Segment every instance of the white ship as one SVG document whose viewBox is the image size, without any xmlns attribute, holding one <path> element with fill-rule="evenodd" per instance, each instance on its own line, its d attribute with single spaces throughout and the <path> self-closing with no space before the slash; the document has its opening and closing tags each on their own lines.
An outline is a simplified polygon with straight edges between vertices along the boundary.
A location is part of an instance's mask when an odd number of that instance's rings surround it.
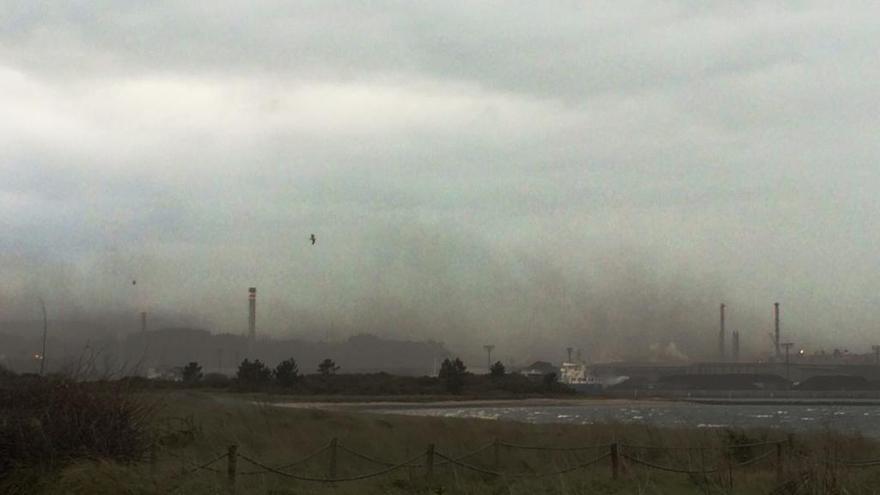
<svg viewBox="0 0 880 495">
<path fill-rule="evenodd" d="M 560 382 L 570 386 L 579 392 L 585 393 L 598 392 L 606 387 L 615 385 L 624 381 L 629 377 L 625 376 L 598 376 L 593 373 L 590 367 L 583 363 L 567 362 L 563 362 L 560 368 Z"/>
<path fill-rule="evenodd" d="M 590 373 L 590 368 L 583 363 L 563 362 L 560 368 L 560 382 L 569 386 L 582 393 L 599 392 L 602 388 L 602 384 L 595 376 Z"/>
</svg>

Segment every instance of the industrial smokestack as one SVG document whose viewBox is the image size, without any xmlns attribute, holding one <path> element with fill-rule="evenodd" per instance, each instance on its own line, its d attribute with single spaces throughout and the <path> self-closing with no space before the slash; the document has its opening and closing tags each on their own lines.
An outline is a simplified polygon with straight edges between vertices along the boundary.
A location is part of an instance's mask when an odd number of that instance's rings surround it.
<svg viewBox="0 0 880 495">
<path fill-rule="evenodd" d="M 732 359 L 735 363 L 739 361 L 740 349 L 740 335 L 738 331 L 734 331 L 732 334 Z"/>
<path fill-rule="evenodd" d="M 250 342 L 255 341 L 256 335 L 256 287 L 250 287 L 249 290 L 249 296 L 248 294 L 249 304 L 248 337 Z"/>
<path fill-rule="evenodd" d="M 725 304 L 722 303 L 720 306 L 720 320 L 719 343 L 718 341 L 719 349 L 719 359 L 723 362 L 725 358 Z"/>
<path fill-rule="evenodd" d="M 489 373 L 489 369 L 490 371 L 492 365 L 491 360 L 491 353 L 495 346 L 496 345 L 484 345 L 483 347 L 484 349 L 487 353 L 487 373 Z"/>
<path fill-rule="evenodd" d="M 775 352 L 775 356 L 777 360 L 781 358 L 780 321 L 780 303 L 776 302 L 774 305 L 774 336 Z"/>
</svg>

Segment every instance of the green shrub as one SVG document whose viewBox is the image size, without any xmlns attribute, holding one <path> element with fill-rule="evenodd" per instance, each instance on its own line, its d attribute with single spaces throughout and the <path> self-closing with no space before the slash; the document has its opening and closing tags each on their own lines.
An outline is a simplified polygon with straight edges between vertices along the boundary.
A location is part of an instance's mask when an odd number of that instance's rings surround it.
<svg viewBox="0 0 880 495">
<path fill-rule="evenodd" d="M 78 459 L 106 459 L 121 462 L 130 462 L 142 459 L 149 442 L 148 426 L 154 407 L 137 399 L 124 382 L 77 383 L 73 381 L 34 377 L 21 377 L 4 384 L 0 391 L 0 477 L 11 470 L 24 467 L 54 468 Z"/>
</svg>

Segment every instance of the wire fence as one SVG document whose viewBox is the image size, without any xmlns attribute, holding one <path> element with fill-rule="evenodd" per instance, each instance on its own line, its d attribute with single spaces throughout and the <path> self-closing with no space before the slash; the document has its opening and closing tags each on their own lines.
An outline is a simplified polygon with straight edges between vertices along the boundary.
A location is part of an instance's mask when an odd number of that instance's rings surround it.
<svg viewBox="0 0 880 495">
<path fill-rule="evenodd" d="M 833 457 L 826 451 L 822 457 L 805 455 L 795 452 L 791 439 L 712 447 L 661 446 L 618 443 L 578 446 L 542 446 L 513 444 L 497 440 L 455 457 L 436 450 L 432 443 L 424 451 L 401 461 L 392 461 L 379 458 L 344 445 L 334 438 L 326 445 L 299 459 L 280 465 L 260 460 L 253 456 L 240 453 L 235 445 L 229 447 L 226 452 L 201 463 L 194 463 L 176 455 L 185 465 L 184 470 L 168 480 L 172 485 L 166 490 L 169 494 L 181 488 L 187 479 L 201 472 L 222 474 L 223 470 L 213 466 L 226 460 L 226 482 L 233 491 L 238 477 L 264 475 L 301 482 L 331 484 L 357 482 L 380 477 L 405 469 L 422 469 L 425 482 L 432 485 L 436 469 L 444 467 L 468 471 L 484 477 L 502 479 L 509 482 L 558 476 L 587 469 L 608 460 L 611 479 L 618 479 L 623 471 L 628 471 L 637 466 L 646 469 L 693 476 L 705 476 L 717 473 L 729 473 L 731 485 L 733 470 L 764 464 L 769 468 L 775 468 L 777 481 L 780 487 L 789 486 L 794 482 L 784 477 L 784 466 L 789 458 L 798 458 L 823 464 L 851 468 L 867 468 L 880 466 L 880 459 L 866 459 L 850 460 Z M 564 466 L 541 472 L 517 472 L 506 469 L 502 462 L 503 452 L 511 450 L 533 451 L 542 456 L 557 454 L 574 455 L 579 452 L 596 451 L 597 455 L 586 460 L 579 459 Z M 380 467 L 374 470 L 341 476 L 338 472 L 340 454 Z M 670 463 L 670 458 L 681 452 L 688 452 L 686 465 Z M 487 462 L 467 461 L 491 451 L 491 459 Z M 657 451 L 668 454 L 664 462 L 657 459 Z M 690 452 L 700 453 L 697 467 Z M 150 458 L 154 468 L 158 457 L 154 451 Z M 247 465 L 249 469 L 240 471 L 238 460 Z M 712 459 L 706 460 L 706 452 L 716 452 Z M 324 476 L 314 474 L 316 469 L 324 470 Z M 310 466 L 310 470 L 301 469 L 294 471 L 293 467 L 304 468 Z M 741 454 L 748 450 L 747 459 Z M 799 474 L 797 483 L 803 482 Z"/>
</svg>

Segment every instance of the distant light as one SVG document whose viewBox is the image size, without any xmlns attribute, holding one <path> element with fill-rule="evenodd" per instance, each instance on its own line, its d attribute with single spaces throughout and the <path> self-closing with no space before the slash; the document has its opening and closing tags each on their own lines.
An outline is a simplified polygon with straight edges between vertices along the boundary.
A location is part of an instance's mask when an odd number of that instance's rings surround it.
<svg viewBox="0 0 880 495">
<path fill-rule="evenodd" d="M 41 360 L 42 359 L 42 355 L 38 353 L 35 353 L 33 356 L 33 358 L 37 360 Z"/>
<path fill-rule="evenodd" d="M 800 349 L 799 354 L 803 356 L 805 354 L 805 350 L 804 349 Z"/>
</svg>

